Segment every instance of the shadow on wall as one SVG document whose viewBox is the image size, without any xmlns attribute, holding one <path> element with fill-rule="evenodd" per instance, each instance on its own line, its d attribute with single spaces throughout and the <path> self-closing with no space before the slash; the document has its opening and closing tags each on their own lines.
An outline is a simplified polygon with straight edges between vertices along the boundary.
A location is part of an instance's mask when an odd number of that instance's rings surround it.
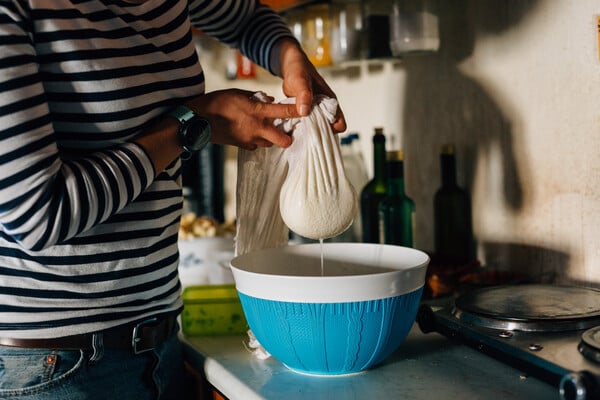
<svg viewBox="0 0 600 400">
<path fill-rule="evenodd" d="M 473 53 L 476 34 L 488 34 L 499 35 L 521 21 L 536 6 L 536 1 L 458 0 L 439 2 L 440 48 L 436 54 L 408 56 L 403 59 L 406 77 L 404 111 L 403 146 L 407 155 L 406 181 L 409 194 L 419 206 L 416 218 L 416 242 L 418 247 L 429 249 L 433 248 L 433 195 L 439 184 L 439 148 L 446 143 L 454 143 L 457 150 L 457 163 L 459 184 L 472 192 L 478 167 L 498 167 L 482 164 L 498 155 L 502 171 L 492 171 L 493 175 L 502 177 L 501 198 L 495 200 L 514 212 L 523 208 L 528 194 L 522 178 L 529 175 L 529 166 L 525 157 L 519 157 L 519 143 L 512 127 L 520 125 L 521 115 L 505 115 L 504 110 L 512 107 L 500 107 L 499 101 L 480 84 L 462 72 L 457 66 Z M 536 263 L 545 261 L 548 257 L 537 257 L 535 252 L 511 251 L 515 248 L 509 243 L 505 246 L 495 246 L 496 259 L 512 263 L 519 258 L 516 268 L 530 260 Z M 560 270 L 566 268 L 567 255 L 555 251 Z M 543 274 L 539 278 L 548 279 L 542 267 L 532 265 L 532 269 Z M 485 204 L 478 204 L 477 213 L 485 213 Z M 489 194 L 490 188 L 483 183 L 484 190 Z M 504 251 L 505 257 L 497 256 Z"/>
<path fill-rule="evenodd" d="M 560 278 L 566 276 L 565 272 L 569 264 L 570 255 L 557 250 L 534 246 L 515 243 L 489 242 L 485 242 L 481 244 L 485 252 L 488 266 L 501 270 L 508 270 L 519 273 L 532 278 L 537 282 L 544 283 L 568 283 L 566 282 L 560 282 Z"/>
</svg>

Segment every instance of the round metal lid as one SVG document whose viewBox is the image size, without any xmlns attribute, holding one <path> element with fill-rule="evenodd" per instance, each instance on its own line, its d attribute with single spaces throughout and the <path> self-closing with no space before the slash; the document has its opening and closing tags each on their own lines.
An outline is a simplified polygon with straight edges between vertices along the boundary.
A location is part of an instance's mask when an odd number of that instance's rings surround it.
<svg viewBox="0 0 600 400">
<path fill-rule="evenodd" d="M 473 324 L 491 328 L 512 330 L 533 331 L 563 331 L 587 329 L 595 326 L 600 325 L 600 291 L 588 288 L 539 284 L 517 285 L 490 287 L 468 292 L 458 297 L 455 302 L 454 315 L 461 320 Z"/>
<path fill-rule="evenodd" d="M 587 330 L 582 334 L 581 341 L 578 347 L 579 351 L 588 359 L 597 363 L 600 363 L 600 326 L 596 326 Z"/>
</svg>

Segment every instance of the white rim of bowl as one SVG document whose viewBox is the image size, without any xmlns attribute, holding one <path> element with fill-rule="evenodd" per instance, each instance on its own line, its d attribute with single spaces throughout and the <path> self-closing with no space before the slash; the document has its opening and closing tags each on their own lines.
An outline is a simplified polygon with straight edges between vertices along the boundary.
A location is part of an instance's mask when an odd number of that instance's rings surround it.
<svg viewBox="0 0 600 400">
<path fill-rule="evenodd" d="M 394 268 L 394 271 L 369 274 L 369 285 L 365 285 L 365 275 L 325 276 L 296 276 L 262 273 L 250 271 L 240 266 L 246 258 L 256 257 L 262 254 L 282 251 L 292 254 L 308 254 L 313 255 L 321 247 L 319 243 L 286 246 L 282 248 L 258 250 L 241 256 L 235 257 L 230 263 L 237 290 L 241 293 L 249 296 L 268 300 L 303 303 L 340 303 L 375 300 L 403 295 L 416 291 L 424 286 L 427 267 L 429 263 L 429 256 L 425 253 L 416 249 L 397 246 L 361 243 L 327 243 L 323 245 L 332 248 L 358 245 L 370 251 L 397 252 L 409 257 L 409 260 L 400 265 L 395 262 L 389 261 L 380 266 Z M 335 291 L 330 290 L 335 287 Z"/>
</svg>

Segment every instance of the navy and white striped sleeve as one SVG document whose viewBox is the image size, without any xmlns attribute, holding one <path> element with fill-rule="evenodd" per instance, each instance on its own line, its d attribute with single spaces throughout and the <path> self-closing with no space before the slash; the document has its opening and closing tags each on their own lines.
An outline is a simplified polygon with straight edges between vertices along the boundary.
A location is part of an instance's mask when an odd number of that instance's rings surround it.
<svg viewBox="0 0 600 400">
<path fill-rule="evenodd" d="M 66 240 L 105 220 L 141 193 L 152 181 L 154 173 L 151 161 L 141 148 L 131 143 L 96 152 L 81 160 L 64 160 L 60 157 L 50 112 L 29 28 L 28 11 L 24 9 L 26 3 L 0 0 L 0 132 L 0 222 L 3 236 L 8 240 L 18 242 L 25 248 L 39 250 Z"/>
<path fill-rule="evenodd" d="M 284 37 L 296 40 L 284 20 L 270 8 L 261 4 L 256 0 L 190 0 L 190 12 L 191 22 L 203 32 L 232 47 L 238 48 L 242 53 L 259 65 L 271 72 L 275 73 L 270 64 L 271 56 L 271 51 L 275 42 Z"/>
</svg>

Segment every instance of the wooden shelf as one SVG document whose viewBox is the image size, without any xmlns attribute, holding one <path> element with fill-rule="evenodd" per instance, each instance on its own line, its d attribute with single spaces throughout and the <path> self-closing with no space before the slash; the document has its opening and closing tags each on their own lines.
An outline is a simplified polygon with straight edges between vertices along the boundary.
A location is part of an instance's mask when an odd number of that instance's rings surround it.
<svg viewBox="0 0 600 400">
<path fill-rule="evenodd" d="M 279 12 L 285 11 L 294 8 L 306 5 L 317 2 L 319 0 L 260 0 L 261 3 L 271 6 L 275 10 Z"/>
</svg>

